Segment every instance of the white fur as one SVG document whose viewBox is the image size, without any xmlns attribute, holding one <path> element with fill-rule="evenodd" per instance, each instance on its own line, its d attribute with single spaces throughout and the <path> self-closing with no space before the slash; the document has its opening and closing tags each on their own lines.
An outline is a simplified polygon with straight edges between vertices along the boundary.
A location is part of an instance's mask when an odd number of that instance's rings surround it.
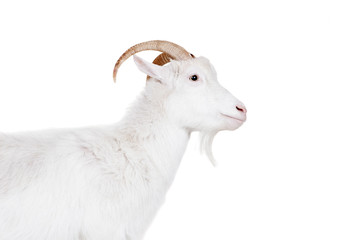
<svg viewBox="0 0 360 240">
<path fill-rule="evenodd" d="M 210 146 L 213 138 L 219 130 L 236 130 L 245 120 L 246 114 L 237 110 L 235 106 L 245 106 L 217 83 L 215 71 L 207 59 L 199 58 L 180 62 L 174 61 L 162 67 L 156 66 L 137 57 L 133 57 L 140 70 L 151 76 L 144 91 L 121 122 L 108 126 L 69 130 L 51 130 L 39 132 L 6 135 L 0 133 L 0 240 L 40 240 L 45 239 L 60 240 L 136 240 L 141 239 L 163 201 L 166 193 L 174 178 L 192 131 L 200 131 L 203 135 L 204 148 L 211 159 L 213 159 Z M 196 83 L 188 79 L 194 73 L 200 77 Z"/>
</svg>

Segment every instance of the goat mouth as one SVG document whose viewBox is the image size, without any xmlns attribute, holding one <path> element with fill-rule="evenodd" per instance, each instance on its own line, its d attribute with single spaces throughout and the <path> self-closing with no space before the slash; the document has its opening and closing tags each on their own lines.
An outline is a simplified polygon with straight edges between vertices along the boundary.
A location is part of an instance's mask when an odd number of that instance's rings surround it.
<svg viewBox="0 0 360 240">
<path fill-rule="evenodd" d="M 221 115 L 225 116 L 225 117 L 233 119 L 237 121 L 244 122 L 245 120 L 246 119 L 242 119 L 235 117 L 231 116 L 221 113 Z"/>
</svg>

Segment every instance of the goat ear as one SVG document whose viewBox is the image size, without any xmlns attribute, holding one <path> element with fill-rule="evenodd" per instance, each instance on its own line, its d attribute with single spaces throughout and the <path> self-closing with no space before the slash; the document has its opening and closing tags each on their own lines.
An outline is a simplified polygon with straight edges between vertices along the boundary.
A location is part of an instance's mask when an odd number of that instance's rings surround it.
<svg viewBox="0 0 360 240">
<path fill-rule="evenodd" d="M 152 77 L 161 81 L 162 82 L 166 80 L 168 76 L 168 70 L 161 66 L 148 62 L 141 58 L 135 55 L 133 57 L 136 64 L 139 70 L 148 75 Z"/>
</svg>

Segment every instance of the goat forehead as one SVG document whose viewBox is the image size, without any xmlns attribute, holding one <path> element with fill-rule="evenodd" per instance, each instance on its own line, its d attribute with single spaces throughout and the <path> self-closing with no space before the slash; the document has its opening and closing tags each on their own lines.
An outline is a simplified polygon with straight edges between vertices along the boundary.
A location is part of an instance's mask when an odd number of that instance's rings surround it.
<svg viewBox="0 0 360 240">
<path fill-rule="evenodd" d="M 215 68 L 213 66 L 207 58 L 203 57 L 196 57 L 198 58 L 190 59 L 185 61 L 181 61 L 177 62 L 176 66 L 174 66 L 175 68 L 178 72 L 185 72 L 191 70 L 198 70 L 204 73 L 213 75 L 216 74 Z"/>
<path fill-rule="evenodd" d="M 210 70 L 212 71 L 213 69 L 212 65 L 208 59 L 204 57 L 197 57 L 199 58 L 192 59 L 192 64 L 196 65 L 204 69 Z"/>
</svg>

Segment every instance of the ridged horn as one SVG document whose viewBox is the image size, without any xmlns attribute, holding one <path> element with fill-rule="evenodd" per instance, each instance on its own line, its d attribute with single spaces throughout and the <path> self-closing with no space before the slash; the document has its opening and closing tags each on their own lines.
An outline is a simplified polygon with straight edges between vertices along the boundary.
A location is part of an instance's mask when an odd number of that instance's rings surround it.
<svg viewBox="0 0 360 240">
<path fill-rule="evenodd" d="M 193 58 L 195 57 L 180 46 L 174 43 L 166 41 L 156 40 L 152 40 L 154 41 L 149 41 L 137 44 L 133 46 L 123 53 L 115 64 L 113 72 L 113 78 L 116 83 L 116 77 L 118 69 L 124 61 L 133 55 L 139 52 L 149 50 L 153 50 L 163 52 L 165 55 L 161 54 L 153 61 L 158 61 L 154 64 L 163 65 L 171 60 L 170 59 L 180 60 L 184 60 Z"/>
<path fill-rule="evenodd" d="M 169 54 L 165 53 L 162 53 L 156 57 L 152 63 L 158 65 L 162 66 L 169 62 L 173 59 Z"/>
</svg>

